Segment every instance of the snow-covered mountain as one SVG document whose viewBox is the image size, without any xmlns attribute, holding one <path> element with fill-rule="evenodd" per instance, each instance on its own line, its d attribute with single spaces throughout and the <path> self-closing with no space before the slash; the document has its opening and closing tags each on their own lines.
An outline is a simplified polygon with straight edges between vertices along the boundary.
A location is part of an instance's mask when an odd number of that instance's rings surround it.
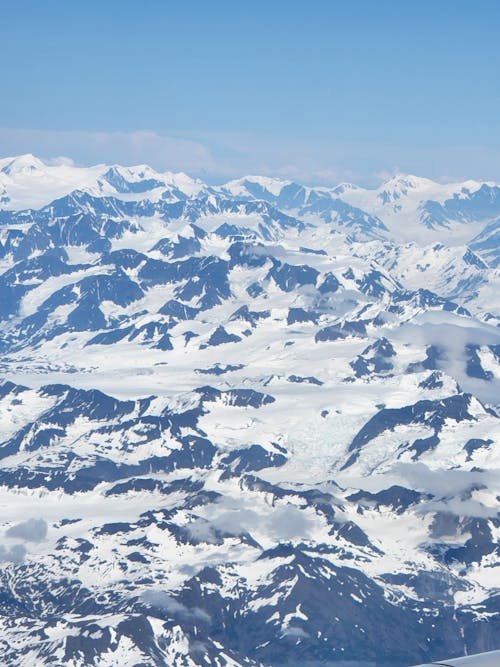
<svg viewBox="0 0 500 667">
<path fill-rule="evenodd" d="M 0 638 L 5 666 L 274 665 L 355 661 L 395 667 L 449 655 L 500 648 L 499 536 L 500 456 L 500 321 L 498 252 L 499 186 L 492 183 L 441 184 L 401 174 L 372 191 L 348 184 L 315 188 L 277 179 L 251 176 L 214 187 L 182 174 L 159 173 L 147 167 L 48 165 L 32 156 L 0 159 L 0 364 L 0 492 L 3 544 L 0 548 Z"/>
</svg>

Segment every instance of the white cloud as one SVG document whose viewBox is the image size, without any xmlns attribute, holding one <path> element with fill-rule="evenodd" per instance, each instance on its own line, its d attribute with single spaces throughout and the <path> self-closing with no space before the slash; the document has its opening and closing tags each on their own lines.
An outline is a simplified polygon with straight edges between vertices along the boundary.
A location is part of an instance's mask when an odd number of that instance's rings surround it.
<svg viewBox="0 0 500 667">
<path fill-rule="evenodd" d="M 27 541 L 40 542 L 46 539 L 48 526 L 45 520 L 41 519 L 30 518 L 11 527 L 6 532 L 6 536 L 12 538 L 18 538 Z"/>
<path fill-rule="evenodd" d="M 147 590 L 142 594 L 141 598 L 143 602 L 168 614 L 174 618 L 179 618 L 187 620 L 209 623 L 211 618 L 206 612 L 198 607 L 189 608 L 180 602 L 168 593 L 160 590 Z"/>
<path fill-rule="evenodd" d="M 20 544 L 16 544 L 8 549 L 2 545 L 0 545 L 0 562 L 11 562 L 17 564 L 23 564 L 26 553 L 26 550 L 24 546 Z"/>
<path fill-rule="evenodd" d="M 500 380 L 494 379 L 487 381 L 481 380 L 468 376 L 466 370 L 466 345 L 492 345 L 500 343 L 500 332 L 495 328 L 486 324 L 476 324 L 471 326 L 471 321 L 451 313 L 432 311 L 424 314 L 414 323 L 404 324 L 391 334 L 406 343 L 439 346 L 444 352 L 444 359 L 442 363 L 442 370 L 446 372 L 456 380 L 462 389 L 474 395 L 482 401 L 498 406 L 500 392 Z"/>
<path fill-rule="evenodd" d="M 254 509 L 246 507 L 245 501 L 232 498 L 221 500 L 206 508 L 207 517 L 198 517 L 185 526 L 194 538 L 210 543 L 219 543 L 218 533 L 236 536 L 248 533 L 258 540 L 261 534 L 273 537 L 277 542 L 301 539 L 308 539 L 314 531 L 316 524 L 316 518 L 314 514 L 289 503 L 266 509 L 265 516 Z"/>
</svg>

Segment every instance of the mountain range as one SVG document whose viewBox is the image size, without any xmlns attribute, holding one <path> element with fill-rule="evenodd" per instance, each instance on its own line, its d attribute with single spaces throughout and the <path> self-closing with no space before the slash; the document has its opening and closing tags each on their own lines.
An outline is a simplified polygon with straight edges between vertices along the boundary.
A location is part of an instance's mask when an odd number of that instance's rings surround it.
<svg viewBox="0 0 500 667">
<path fill-rule="evenodd" d="M 500 648 L 499 538 L 500 534 L 500 185 L 492 182 L 439 183 L 400 173 L 373 190 L 350 184 L 316 188 L 270 177 L 250 176 L 215 186 L 183 174 L 160 173 L 145 165 L 79 167 L 64 159 L 50 164 L 28 154 L 0 160 L 0 503 L 2 507 L 0 558 L 0 643 L 5 667 L 101 667 L 338 665 L 403 666 L 450 656 Z"/>
</svg>

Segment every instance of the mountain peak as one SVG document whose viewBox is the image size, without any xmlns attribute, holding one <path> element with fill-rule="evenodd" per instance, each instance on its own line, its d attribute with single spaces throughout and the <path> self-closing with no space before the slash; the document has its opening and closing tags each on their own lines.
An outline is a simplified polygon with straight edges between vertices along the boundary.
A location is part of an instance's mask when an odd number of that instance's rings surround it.
<svg viewBox="0 0 500 667">
<path fill-rule="evenodd" d="M 284 187 L 292 183 L 292 181 L 275 177 L 252 175 L 247 175 L 241 178 L 232 180 L 226 183 L 223 187 L 227 190 L 234 194 L 248 194 L 249 188 L 253 191 L 256 186 L 274 196 L 278 196 L 283 188 Z"/>
<path fill-rule="evenodd" d="M 382 191 L 396 190 L 421 190 L 437 186 L 436 182 L 428 178 L 400 172 L 398 172 L 390 178 L 382 183 L 382 184 L 378 189 Z"/>
<path fill-rule="evenodd" d="M 352 183 L 346 182 L 342 182 L 331 189 L 331 192 L 339 196 L 347 192 L 356 191 L 362 189 L 357 185 Z"/>
<path fill-rule="evenodd" d="M 46 167 L 45 163 L 31 153 L 27 153 L 19 156 L 6 158 L 0 161 L 1 172 L 9 175 L 22 174 L 26 174 L 41 170 Z"/>
</svg>

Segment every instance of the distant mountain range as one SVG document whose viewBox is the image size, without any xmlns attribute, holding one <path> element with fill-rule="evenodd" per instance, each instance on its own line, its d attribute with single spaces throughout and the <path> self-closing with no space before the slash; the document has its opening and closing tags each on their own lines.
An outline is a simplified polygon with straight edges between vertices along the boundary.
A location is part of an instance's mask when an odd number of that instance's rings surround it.
<svg viewBox="0 0 500 667">
<path fill-rule="evenodd" d="M 0 643 L 5 666 L 243 666 L 358 662 L 395 667 L 500 647 L 499 537 L 500 533 L 500 185 L 489 182 L 440 183 L 400 174 L 373 190 L 355 186 L 315 187 L 254 175 L 214 187 L 184 174 L 158 173 L 147 166 L 47 164 L 31 155 L 0 159 L 0 496 L 3 542 L 0 546 Z"/>
</svg>

